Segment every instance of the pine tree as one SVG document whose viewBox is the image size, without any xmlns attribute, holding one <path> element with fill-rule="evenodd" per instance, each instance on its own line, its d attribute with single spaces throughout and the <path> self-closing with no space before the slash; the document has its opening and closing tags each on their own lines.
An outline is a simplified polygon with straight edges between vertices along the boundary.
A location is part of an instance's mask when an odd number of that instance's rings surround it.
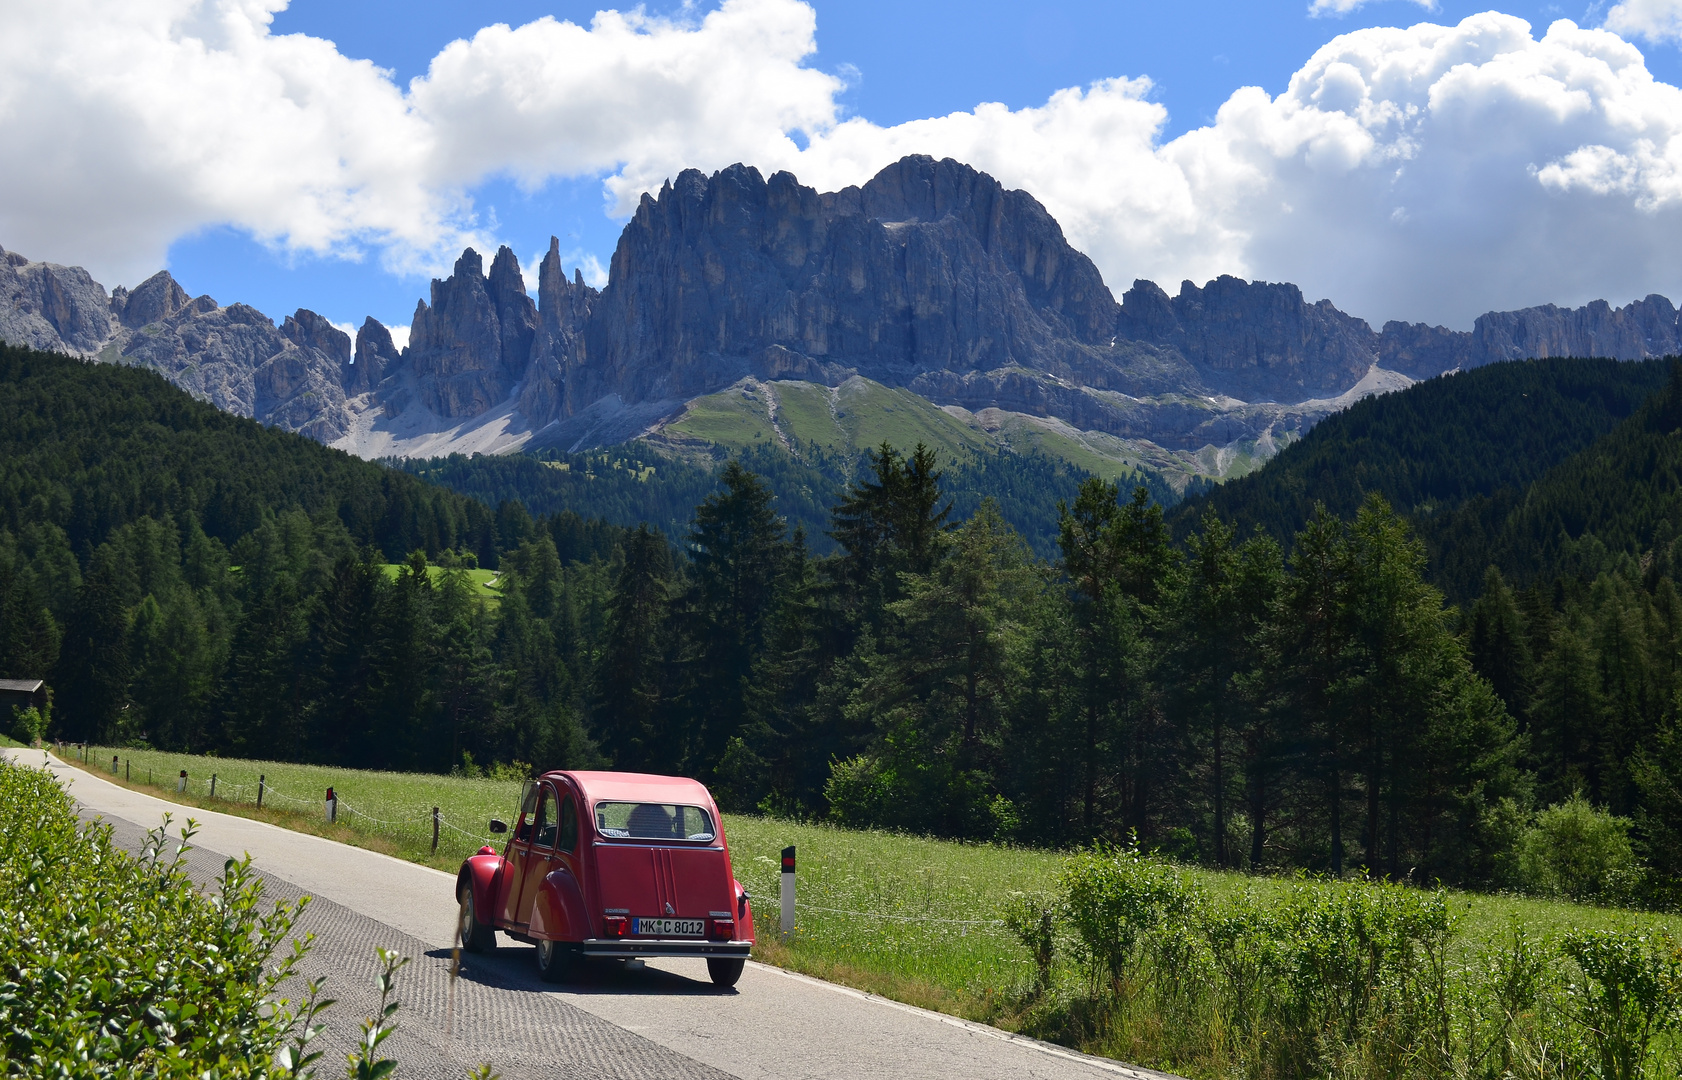
<svg viewBox="0 0 1682 1080">
<path fill-rule="evenodd" d="M 614 590 L 601 657 L 595 673 L 593 720 L 594 735 L 617 769 L 676 772 L 687 751 L 681 733 L 666 726 L 671 706 L 668 700 L 668 658 L 673 571 L 667 539 L 644 524 L 624 541 L 624 559 Z"/>
<path fill-rule="evenodd" d="M 684 604 L 688 640 L 684 658 L 684 711 L 692 726 L 687 760 L 695 772 L 710 772 L 732 738 L 740 734 L 748 698 L 748 682 L 789 581 L 794 553 L 784 521 L 774 513 L 770 491 L 757 477 L 732 460 L 720 474 L 721 491 L 707 498 L 697 509 L 688 540 L 693 576 Z"/>
</svg>

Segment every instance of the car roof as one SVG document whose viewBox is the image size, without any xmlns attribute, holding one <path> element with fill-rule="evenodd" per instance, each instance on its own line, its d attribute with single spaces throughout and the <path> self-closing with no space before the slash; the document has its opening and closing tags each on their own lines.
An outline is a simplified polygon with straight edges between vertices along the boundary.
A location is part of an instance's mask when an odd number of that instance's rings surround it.
<svg viewBox="0 0 1682 1080">
<path fill-rule="evenodd" d="M 640 773 L 601 771 L 566 771 L 558 774 L 569 777 L 577 783 L 586 798 L 593 800 L 619 800 L 637 802 L 683 803 L 705 805 L 712 801 L 707 789 L 699 781 L 689 778 Z"/>
</svg>

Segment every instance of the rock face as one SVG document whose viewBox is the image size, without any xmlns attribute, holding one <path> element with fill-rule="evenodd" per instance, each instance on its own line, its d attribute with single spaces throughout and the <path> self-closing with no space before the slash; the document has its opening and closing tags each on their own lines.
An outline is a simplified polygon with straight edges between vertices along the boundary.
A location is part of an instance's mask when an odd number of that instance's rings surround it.
<svg viewBox="0 0 1682 1080">
<path fill-rule="evenodd" d="M 1386 323 L 1380 345 L 1383 366 L 1420 378 L 1503 360 L 1556 356 L 1593 356 L 1632 360 L 1682 354 L 1682 331 L 1677 310 L 1669 299 L 1656 294 L 1615 309 L 1602 299 L 1576 309 L 1563 309 L 1551 304 L 1509 312 L 1494 312 L 1478 317 L 1471 332 L 1457 332 L 1424 324 Z"/>
<path fill-rule="evenodd" d="M 236 303 L 223 308 L 206 295 L 188 302 L 163 318 L 137 327 L 120 350 L 120 361 L 153 368 L 181 387 L 227 411 L 328 441 L 341 437 L 349 427 L 342 380 L 350 359 L 349 337 L 315 313 L 301 309 L 278 329 L 266 315 L 247 305 Z"/>
<path fill-rule="evenodd" d="M 1377 338 L 1365 322 L 1340 312 L 1327 299 L 1309 305 L 1296 285 L 1246 281 L 1224 275 L 1201 289 L 1188 280 L 1182 283 L 1178 296 L 1171 299 L 1155 283 L 1139 280 L 1124 296 L 1116 334 L 1173 349 L 1192 365 L 1205 385 L 1217 392 L 1246 400 L 1289 402 L 1337 396 L 1360 380 L 1376 360 Z"/>
<path fill-rule="evenodd" d="M 191 297 L 165 272 L 110 295 L 82 269 L 37 263 L 0 249 L 0 339 L 149 367 L 224 409 L 370 453 L 446 450 L 465 432 L 497 423 L 487 448 L 529 436 L 578 447 L 630 438 L 698 397 L 751 377 L 839 383 L 856 375 L 918 393 L 939 404 L 1054 418 L 1078 428 L 1193 450 L 1298 431 L 1359 394 L 1497 360 L 1560 355 L 1606 355 L 1630 360 L 1682 352 L 1682 326 L 1672 302 L 1656 295 L 1615 310 L 1602 300 L 1574 310 L 1548 306 L 1482 316 L 1470 332 L 1392 321 L 1379 333 L 1324 300 L 1309 302 L 1295 285 L 1222 277 L 1171 296 L 1150 281 L 1135 281 L 1118 304 L 1090 260 L 1069 245 L 1057 223 L 1035 199 L 959 162 L 912 156 L 885 168 L 865 185 L 822 194 L 789 176 L 735 165 L 710 176 L 689 169 L 642 202 L 620 237 L 605 290 L 565 276 L 556 239 L 540 263 L 535 303 L 511 249 L 500 248 L 489 266 L 469 248 L 416 308 L 406 349 L 372 317 L 351 337 L 314 312 L 299 310 L 277 326 L 254 308 Z"/>
<path fill-rule="evenodd" d="M 346 394 L 361 394 L 372 390 L 379 385 L 386 371 L 398 363 L 401 358 L 388 329 L 369 315 L 356 335 L 353 366 L 345 381 Z"/>
<path fill-rule="evenodd" d="M 31 262 L 26 257 L 0 248 L 0 340 L 37 348 L 81 354 L 96 352 L 113 334 L 112 307 L 103 287 L 81 268 Z"/>
<path fill-rule="evenodd" d="M 580 406 L 611 392 L 628 401 L 686 398 L 720 388 L 746 375 L 834 380 L 854 373 L 894 385 L 911 385 L 924 373 L 974 374 L 1023 367 L 1107 386 L 1131 384 L 1125 359 L 1112 353 L 1117 306 L 1091 261 L 1068 245 L 1055 221 L 1027 193 L 1005 190 L 991 177 L 954 162 L 912 156 L 884 170 L 863 187 L 822 195 L 782 172 L 765 181 L 756 169 L 737 165 L 709 177 L 689 169 L 654 197 L 645 196 L 614 253 L 609 284 L 586 322 L 581 363 L 569 372 L 568 401 Z"/>
</svg>

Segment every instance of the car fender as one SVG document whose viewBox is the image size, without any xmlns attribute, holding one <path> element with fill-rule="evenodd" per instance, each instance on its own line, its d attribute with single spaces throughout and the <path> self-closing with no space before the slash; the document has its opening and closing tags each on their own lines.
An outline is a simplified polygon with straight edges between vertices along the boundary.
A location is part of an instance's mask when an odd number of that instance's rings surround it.
<svg viewBox="0 0 1682 1080">
<path fill-rule="evenodd" d="M 733 880 L 734 892 L 737 909 L 737 925 L 736 940 L 752 942 L 756 941 L 752 905 L 748 894 L 740 882 Z"/>
<path fill-rule="evenodd" d="M 488 924 L 495 924 L 497 886 L 505 864 L 503 856 L 494 854 L 477 854 L 465 860 L 458 874 L 455 892 L 458 901 L 464 886 L 472 885 L 475 910 L 480 913 L 480 919 Z M 489 913 L 490 919 L 484 918 Z"/>
<path fill-rule="evenodd" d="M 528 931 L 531 937 L 553 940 L 575 942 L 591 936 L 583 897 L 578 881 L 571 871 L 563 867 L 549 873 L 539 887 L 534 903 Z"/>
</svg>

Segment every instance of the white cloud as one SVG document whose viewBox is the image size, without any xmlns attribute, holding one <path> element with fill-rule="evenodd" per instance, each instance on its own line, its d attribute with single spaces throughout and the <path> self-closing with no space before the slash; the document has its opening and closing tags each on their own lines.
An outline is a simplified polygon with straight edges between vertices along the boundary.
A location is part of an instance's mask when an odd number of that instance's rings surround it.
<svg viewBox="0 0 1682 1080">
<path fill-rule="evenodd" d="M 400 352 L 407 348 L 409 342 L 411 329 L 410 325 L 392 326 L 387 328 L 391 336 L 395 348 Z"/>
<path fill-rule="evenodd" d="M 789 171 L 822 190 L 860 182 L 906 152 L 958 157 L 1038 196 L 1119 293 L 1137 276 L 1173 285 L 1226 273 L 1293 282 L 1375 321 L 1397 316 L 1466 325 L 1483 309 L 1682 291 L 1682 91 L 1652 79 L 1638 50 L 1612 33 L 1558 21 L 1539 39 L 1525 21 L 1489 11 L 1452 26 L 1365 29 L 1338 36 L 1312 56 L 1277 98 L 1251 87 L 1235 91 L 1211 125 L 1162 142 L 1166 113 L 1143 78 L 1117 78 L 1059 92 L 1040 107 L 1012 110 L 997 104 L 886 128 L 840 110 L 843 79 L 801 66 L 817 47 L 815 14 L 798 0 L 729 0 L 703 18 L 600 12 L 588 28 L 547 18 L 521 27 L 493 26 L 445 48 L 408 88 L 317 38 L 270 35 L 269 17 L 285 0 L 64 0 L 54 5 L 0 4 L 0 242 L 35 257 L 87 264 L 103 281 L 132 283 L 160 264 L 171 239 L 214 224 L 234 224 L 283 249 L 379 259 L 390 266 L 439 268 L 466 242 L 493 244 L 464 193 L 489 176 L 506 173 L 531 188 L 557 177 L 603 177 L 609 211 L 622 214 L 684 166 L 713 170 L 737 161 Z M 1609 18 L 1658 17 L 1656 0 L 1626 0 Z M 572 253 L 595 283 L 604 269 Z"/>
<path fill-rule="evenodd" d="M 1341 16 L 1352 12 L 1376 0 L 1313 0 L 1308 11 L 1313 16 Z M 1427 10 L 1434 11 L 1437 6 L 1436 0 L 1410 0 Z"/>
<path fill-rule="evenodd" d="M 1221 273 L 1290 281 L 1376 323 L 1399 317 L 1467 327 L 1481 311 L 1606 297 L 1620 301 L 1658 290 L 1682 297 L 1682 91 L 1653 79 L 1637 49 L 1609 33 L 1558 21 L 1538 40 L 1522 19 L 1487 12 L 1452 26 L 1366 29 L 1339 36 L 1316 53 L 1277 98 L 1251 87 L 1234 92 L 1211 125 L 1159 144 L 1162 108 L 1144 99 L 1146 83 L 1118 80 L 1056 95 L 1043 108 L 1009 111 L 998 105 L 885 130 L 853 119 L 822 135 L 791 165 L 798 174 L 832 183 L 856 182 L 876 167 L 912 149 L 964 159 L 1038 195 L 1119 292 L 1136 277 L 1153 278 L 1172 291 L 1182 277 L 1202 281 Z"/>
<path fill-rule="evenodd" d="M 1640 36 L 1654 42 L 1669 40 L 1682 42 L 1682 0 L 1622 0 L 1608 11 L 1604 24 L 1605 28 L 1628 37 Z"/>
</svg>

